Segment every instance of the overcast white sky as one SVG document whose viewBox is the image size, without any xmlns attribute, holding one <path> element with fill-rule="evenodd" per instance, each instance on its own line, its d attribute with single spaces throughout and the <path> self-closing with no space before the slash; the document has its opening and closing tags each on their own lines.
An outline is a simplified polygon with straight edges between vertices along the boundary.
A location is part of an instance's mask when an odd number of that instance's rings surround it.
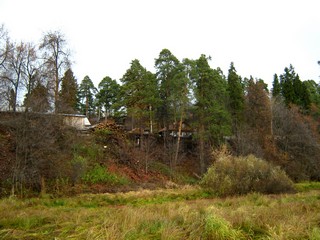
<svg viewBox="0 0 320 240">
<path fill-rule="evenodd" d="M 69 47 L 72 51 L 73 71 L 79 82 L 87 75 L 91 78 L 96 85 L 106 76 L 119 80 L 128 68 L 132 59 L 139 59 L 142 65 L 154 73 L 154 60 L 163 48 L 167 48 L 179 59 L 188 58 L 197 59 L 202 53 L 212 57 L 211 67 L 220 66 L 226 75 L 231 61 L 233 61 L 238 72 L 243 77 L 251 76 L 264 79 L 270 86 L 274 73 L 283 74 L 283 69 L 291 63 L 302 80 L 312 79 L 319 83 L 320 67 L 316 64 L 320 57 L 320 0 L 271 0 L 267 1 L 257 0 L 160 0 L 92 0 L 88 1 L 76 0 L 0 0 L 0 24 L 4 24 L 8 30 L 11 38 L 17 41 L 30 41 L 38 43 L 44 32 L 59 30 L 65 34 Z"/>
</svg>

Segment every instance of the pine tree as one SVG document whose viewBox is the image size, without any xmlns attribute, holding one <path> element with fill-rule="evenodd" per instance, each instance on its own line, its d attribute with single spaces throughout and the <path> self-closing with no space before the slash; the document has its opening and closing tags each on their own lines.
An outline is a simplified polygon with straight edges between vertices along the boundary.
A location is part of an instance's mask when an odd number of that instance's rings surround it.
<svg viewBox="0 0 320 240">
<path fill-rule="evenodd" d="M 177 58 L 167 49 L 164 49 L 160 52 L 159 56 L 155 61 L 155 67 L 157 71 L 156 74 L 157 80 L 159 84 L 159 91 L 161 102 L 160 106 L 158 110 L 158 119 L 159 117 L 161 127 L 169 127 L 169 124 L 177 120 L 177 114 L 176 116 L 177 111 L 176 107 L 177 107 L 175 100 L 174 102 L 175 96 L 175 90 L 180 88 L 175 86 L 179 85 L 174 81 L 179 81 L 180 77 L 178 76 L 182 71 L 181 64 Z"/>
<path fill-rule="evenodd" d="M 123 84 L 121 89 L 122 93 L 123 104 L 127 110 L 127 114 L 132 117 L 132 128 L 139 127 L 144 127 L 145 125 L 149 125 L 151 130 L 152 126 L 150 118 L 153 118 L 153 114 L 154 110 L 157 107 L 158 101 L 157 95 L 158 96 L 156 80 L 153 74 L 145 69 L 140 63 L 139 60 L 136 59 L 131 62 L 131 65 L 122 78 L 120 79 Z"/>
<path fill-rule="evenodd" d="M 204 55 L 202 55 L 198 60 L 191 62 L 192 67 L 191 76 L 194 86 L 195 104 L 194 114 L 195 112 L 195 126 L 197 130 L 197 137 L 199 145 L 199 152 L 200 168 L 203 173 L 205 170 L 205 154 L 206 144 L 219 145 L 224 137 L 222 136 L 230 135 L 230 124 L 231 126 L 230 116 L 226 108 L 225 104 L 227 96 L 227 83 L 220 69 L 212 70 L 208 63 L 208 58 Z"/>
<path fill-rule="evenodd" d="M 97 90 L 94 85 L 92 81 L 89 77 L 90 76 L 85 76 L 80 85 L 78 95 L 80 99 L 80 111 L 88 117 L 93 115 L 94 113 L 95 108 L 94 101 L 94 97 Z"/>
<path fill-rule="evenodd" d="M 173 166 L 177 165 L 180 146 L 182 129 L 183 122 L 186 118 L 187 111 L 188 111 L 191 104 L 190 99 L 190 93 L 189 89 L 191 84 L 190 79 L 188 76 L 189 73 L 188 64 L 179 64 L 177 67 L 177 71 L 173 79 L 172 84 L 173 84 L 172 89 L 172 94 L 169 99 L 173 102 L 174 118 L 174 122 L 178 124 L 178 130 L 176 146 L 175 155 L 173 163 Z"/>
<path fill-rule="evenodd" d="M 105 114 L 106 118 L 109 116 L 113 116 L 117 114 L 117 110 L 118 110 L 117 104 L 120 100 L 119 101 L 120 85 L 116 82 L 118 81 L 114 80 L 107 76 L 99 83 L 98 88 L 99 90 L 96 96 L 98 103 L 98 105 L 103 107 L 105 111 Z"/>
</svg>

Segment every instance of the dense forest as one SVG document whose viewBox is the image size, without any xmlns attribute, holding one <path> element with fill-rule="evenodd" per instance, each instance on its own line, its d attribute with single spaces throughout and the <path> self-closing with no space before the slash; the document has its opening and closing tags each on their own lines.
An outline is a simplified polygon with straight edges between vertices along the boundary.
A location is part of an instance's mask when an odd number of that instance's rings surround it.
<svg viewBox="0 0 320 240">
<path fill-rule="evenodd" d="M 11 42 L 4 25 L 0 29 L 0 99 L 1 116 L 0 123 L 0 150 L 10 149 L 9 153 L 0 153 L 2 188 L 7 184 L 18 186 L 20 184 L 43 190 L 44 181 L 70 178 L 74 185 L 88 168 L 85 158 L 89 156 L 101 164 L 106 164 L 105 156 L 115 159 L 119 163 L 142 168 L 146 173 L 151 162 L 157 161 L 167 164 L 172 169 L 184 164 L 187 159 L 193 163 L 195 176 L 202 176 L 214 159 L 214 150 L 226 146 L 235 156 L 244 156 L 252 154 L 282 168 L 294 181 L 309 180 L 320 180 L 320 144 L 319 128 L 320 86 L 313 80 L 302 80 L 292 65 L 285 67 L 283 72 L 275 74 L 272 87 L 268 88 L 263 79 L 241 76 L 237 73 L 235 63 L 231 62 L 228 72 L 224 74 L 220 68 L 210 68 L 211 57 L 202 54 L 198 59 L 177 59 L 169 49 L 163 49 L 155 59 L 155 73 L 149 71 L 135 58 L 120 80 L 105 76 L 96 87 L 88 75 L 78 82 L 73 73 L 70 52 L 64 36 L 61 32 L 46 32 L 39 43 Z M 133 133 L 134 144 L 122 139 L 109 129 L 95 130 L 91 148 L 111 148 L 110 153 L 100 156 L 102 149 L 92 153 L 81 149 L 77 132 L 60 124 L 59 117 L 61 113 L 66 114 L 84 114 L 94 123 L 113 121 L 119 126 L 125 126 L 118 131 Z M 7 117 L 7 112 L 12 112 L 14 117 Z M 97 170 L 97 165 L 92 163 L 92 168 Z M 139 138 L 139 147 L 135 146 Z"/>
</svg>

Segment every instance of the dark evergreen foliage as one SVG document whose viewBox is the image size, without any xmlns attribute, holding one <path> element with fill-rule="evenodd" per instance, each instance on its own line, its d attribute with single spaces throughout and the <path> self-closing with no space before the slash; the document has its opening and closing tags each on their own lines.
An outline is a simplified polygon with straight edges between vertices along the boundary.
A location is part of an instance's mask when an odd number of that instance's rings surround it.
<svg viewBox="0 0 320 240">
<path fill-rule="evenodd" d="M 94 97 L 97 91 L 92 81 L 89 77 L 90 76 L 85 76 L 81 83 L 79 87 L 78 97 L 80 98 L 80 112 L 88 117 L 94 114 L 95 110 Z"/>
<path fill-rule="evenodd" d="M 105 112 L 106 117 L 110 116 L 114 116 L 118 115 L 118 110 L 119 112 L 120 104 L 117 102 L 120 102 L 120 86 L 117 82 L 117 81 L 107 76 L 99 83 L 98 88 L 99 89 L 97 95 L 96 94 L 97 102 L 99 107 L 103 107 Z"/>
<path fill-rule="evenodd" d="M 272 91 L 272 96 L 275 97 L 279 96 L 281 93 L 281 87 L 278 76 L 277 74 L 274 74 L 273 86 Z"/>
<path fill-rule="evenodd" d="M 175 88 L 174 90 L 175 82 L 178 79 L 177 74 L 181 73 L 181 66 L 179 60 L 167 49 L 163 49 L 160 53 L 158 58 L 155 60 L 156 76 L 158 83 L 159 87 L 160 105 L 158 109 L 158 114 L 159 122 L 161 127 L 167 127 L 168 129 L 170 123 L 173 122 L 174 116 L 174 102 L 172 98 L 174 94 Z"/>
<path fill-rule="evenodd" d="M 233 131 L 235 132 L 240 126 L 243 120 L 244 100 L 244 91 L 240 76 L 238 75 L 234 66 L 233 62 L 232 62 L 229 69 L 227 81 L 228 83 L 229 103 L 229 110 L 231 114 L 233 123 Z"/>
<path fill-rule="evenodd" d="M 48 89 L 40 83 L 39 82 L 27 97 L 26 96 L 25 102 L 26 110 L 29 111 L 35 112 L 44 113 L 50 110 L 51 109 L 49 101 L 49 98 Z"/>
<path fill-rule="evenodd" d="M 300 79 L 298 74 L 296 74 L 292 65 L 290 65 L 288 69 L 287 66 L 284 70 L 284 74 L 280 75 L 280 77 L 281 93 L 287 106 L 291 105 L 289 104 L 294 104 L 299 106 L 304 110 L 309 110 L 311 104 L 310 95 L 307 89 L 307 87 Z"/>
<path fill-rule="evenodd" d="M 123 105 L 126 109 L 128 116 L 132 118 L 132 128 L 147 126 L 151 129 L 152 121 L 154 117 L 154 112 L 158 105 L 159 99 L 157 89 L 157 85 L 155 76 L 150 72 L 145 69 L 140 63 L 139 60 L 136 59 L 131 62 L 131 67 L 129 68 L 121 79 L 121 81 L 123 84 L 121 88 L 122 99 Z"/>
<path fill-rule="evenodd" d="M 58 112 L 65 113 L 75 113 L 76 111 L 78 99 L 77 100 L 78 86 L 77 81 L 74 75 L 72 70 L 69 68 L 65 73 L 63 78 L 62 79 L 61 89 L 60 94 L 58 108 Z"/>
</svg>

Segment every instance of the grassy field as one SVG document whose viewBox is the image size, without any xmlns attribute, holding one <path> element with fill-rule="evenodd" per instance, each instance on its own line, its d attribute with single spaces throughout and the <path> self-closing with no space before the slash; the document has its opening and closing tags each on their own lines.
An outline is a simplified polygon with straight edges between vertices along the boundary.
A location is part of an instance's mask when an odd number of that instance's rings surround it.
<svg viewBox="0 0 320 240">
<path fill-rule="evenodd" d="M 180 189 L 151 191 L 145 190 L 125 193 L 109 194 L 93 194 L 67 198 L 36 198 L 21 200 L 13 198 L 0 199 L 0 239 L 320 239 L 320 183 L 306 183 L 297 185 L 298 192 L 294 194 L 278 195 L 263 195 L 254 193 L 244 196 L 225 198 L 217 198 L 210 196 L 197 187 L 185 187 Z"/>
</svg>

